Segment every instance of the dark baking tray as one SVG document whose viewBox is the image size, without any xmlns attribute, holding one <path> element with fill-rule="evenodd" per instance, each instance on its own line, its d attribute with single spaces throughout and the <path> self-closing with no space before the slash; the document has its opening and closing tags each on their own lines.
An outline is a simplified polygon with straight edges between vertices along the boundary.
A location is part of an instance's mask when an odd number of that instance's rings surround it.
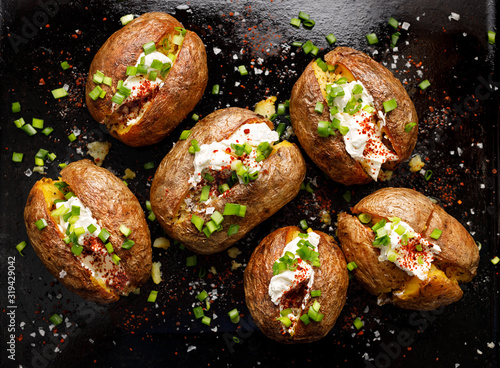
<svg viewBox="0 0 500 368">
<path fill-rule="evenodd" d="M 497 29 L 497 10 L 495 1 L 353 1 L 347 2 L 313 1 L 143 1 L 1 1 L 1 53 L 0 86 L 1 180 L 0 257 L 2 325 L 1 367 L 48 367 L 227 366 L 250 367 L 290 366 L 411 367 L 499 367 L 498 328 L 498 267 L 489 261 L 498 254 L 498 118 L 499 94 L 492 84 L 499 80 L 496 47 L 488 44 L 487 31 Z M 186 268 L 184 259 L 192 253 L 173 245 L 166 251 L 153 250 L 154 261 L 161 261 L 164 281 L 158 287 L 149 280 L 140 293 L 104 307 L 84 300 L 69 292 L 49 274 L 30 246 L 21 258 L 14 246 L 27 238 L 22 213 L 29 190 L 42 174 L 25 175 L 33 166 L 35 152 L 42 147 L 58 154 L 56 162 L 47 166 L 47 176 L 58 177 L 58 163 L 86 157 L 86 144 L 95 140 L 109 140 L 113 146 L 103 165 L 121 177 L 127 167 L 138 173 L 128 184 L 144 206 L 154 171 L 142 168 L 149 160 L 158 164 L 182 130 L 195 124 L 189 117 L 165 141 L 148 148 L 130 148 L 115 140 L 92 119 L 83 102 L 85 77 L 93 56 L 108 36 L 120 28 L 119 17 L 128 13 L 141 14 L 148 11 L 164 11 L 177 17 L 186 27 L 199 33 L 206 46 L 209 63 L 209 84 L 204 96 L 194 111 L 202 117 L 225 106 L 251 107 L 261 99 L 276 94 L 280 103 L 287 99 L 294 83 L 311 58 L 290 45 L 294 41 L 311 40 L 321 48 L 320 57 L 332 48 L 323 37 L 333 31 L 338 40 L 336 44 L 360 49 L 389 67 L 405 86 L 415 104 L 420 118 L 419 139 L 415 152 L 422 155 L 433 175 L 427 182 L 421 174 L 411 174 L 405 162 L 391 181 L 347 188 L 328 180 L 307 158 L 307 181 L 314 182 L 315 195 L 302 191 L 292 202 L 252 231 L 237 247 L 243 252 L 235 260 L 244 265 L 231 272 L 231 261 L 226 252 L 213 256 L 198 256 L 198 266 Z M 398 186 L 413 188 L 435 198 L 482 243 L 480 267 L 473 282 L 464 286 L 464 298 L 453 305 L 428 313 L 400 310 L 391 306 L 381 306 L 354 281 L 350 284 L 347 303 L 333 330 L 322 341 L 302 346 L 283 346 L 265 337 L 253 323 L 244 302 L 242 275 L 252 250 L 266 234 L 279 227 L 296 224 L 304 217 L 313 228 L 321 228 L 320 211 L 326 209 L 331 214 L 332 226 L 322 229 L 334 236 L 336 215 L 379 187 Z M 216 296 L 211 309 L 217 316 L 209 329 L 191 316 L 196 294 L 204 288 Z M 56 128 L 49 138 L 39 133 L 31 138 L 15 127 L 12 121 L 22 116 L 27 121 L 34 117 L 45 119 L 45 124 Z M 391 30 L 386 23 L 391 16 L 411 26 L 402 32 L 396 52 L 389 47 Z M 15 257 L 15 308 L 7 307 L 8 257 Z M 316 24 L 312 30 L 293 28 L 288 22 L 301 11 L 310 13 Z M 55 102 L 49 91 L 68 83 L 71 97 Z M 238 326 L 230 322 L 225 313 L 236 306 L 244 316 Z M 52 330 L 48 318 L 54 313 L 63 314 L 65 322 Z M 369 47 L 364 35 L 375 31 L 381 43 Z M 15 360 L 9 359 L 10 329 L 15 336 Z M 156 305 L 145 301 L 152 289 L 160 291 Z M 18 164 L 11 162 L 12 152 L 24 152 L 24 161 Z M 153 239 L 163 234 L 157 223 L 149 223 Z M 199 278 L 199 273 L 214 265 L 218 274 Z M 356 315 L 366 324 L 359 332 L 351 326 Z M 244 64 L 251 75 L 242 78 L 234 67 Z M 11 102 L 20 101 L 22 113 L 11 114 Z M 76 128 L 82 133 L 72 144 L 66 137 Z M 210 94 L 212 84 L 221 84 L 222 95 Z M 417 84 L 427 78 L 432 85 L 422 92 Z M 67 59 L 73 68 L 64 72 L 58 64 Z M 349 204 L 342 197 L 347 190 L 353 195 Z M 458 21 L 449 18 L 452 12 L 461 15 Z M 16 311 L 11 327 L 8 312 Z"/>
</svg>

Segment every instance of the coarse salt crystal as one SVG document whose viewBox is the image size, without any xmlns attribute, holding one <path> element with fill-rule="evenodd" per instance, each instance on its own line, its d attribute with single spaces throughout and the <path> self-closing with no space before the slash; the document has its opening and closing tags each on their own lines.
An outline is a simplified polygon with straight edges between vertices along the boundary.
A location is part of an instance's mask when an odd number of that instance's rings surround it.
<svg viewBox="0 0 500 368">
<path fill-rule="evenodd" d="M 408 30 L 410 26 L 410 23 L 407 22 L 403 22 L 401 28 L 405 30 Z"/>
<path fill-rule="evenodd" d="M 452 12 L 451 12 L 450 16 L 447 18 L 451 21 L 452 20 L 459 21 L 460 19 L 460 15 L 456 13 Z"/>
</svg>

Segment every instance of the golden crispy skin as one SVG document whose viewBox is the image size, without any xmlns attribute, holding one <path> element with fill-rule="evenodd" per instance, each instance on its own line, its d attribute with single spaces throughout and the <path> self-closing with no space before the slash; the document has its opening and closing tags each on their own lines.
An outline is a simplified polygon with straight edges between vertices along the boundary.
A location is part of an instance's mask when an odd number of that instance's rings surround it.
<svg viewBox="0 0 500 368">
<path fill-rule="evenodd" d="M 89 208 L 101 227 L 106 228 L 110 234 L 109 240 L 113 245 L 115 253 L 121 258 L 120 263 L 130 281 L 130 291 L 147 281 L 151 272 L 152 254 L 150 235 L 141 206 L 136 198 L 123 182 L 106 169 L 98 167 L 88 160 L 81 160 L 70 164 L 61 171 L 61 179 L 66 182 L 85 206 Z M 36 183 L 30 192 L 24 212 L 24 218 L 30 242 L 38 255 L 51 274 L 70 290 L 86 299 L 102 303 L 108 303 L 120 299 L 116 289 L 102 287 L 77 260 L 71 251 L 71 246 L 64 243 L 62 234 L 50 213 L 50 209 L 54 199 L 63 197 L 50 179 L 42 179 Z M 135 242 L 134 246 L 128 250 L 120 248 L 125 238 L 119 229 L 120 225 L 124 225 L 133 231 L 128 238 Z M 42 217 L 47 221 L 48 226 L 40 231 L 34 223 Z M 63 278 L 59 275 L 63 270 L 67 273 Z"/>
<path fill-rule="evenodd" d="M 312 61 L 294 85 L 290 100 L 290 114 L 293 127 L 301 145 L 312 160 L 333 180 L 346 185 L 357 184 L 364 184 L 372 181 L 359 163 L 350 156 L 346 150 L 342 136 L 338 134 L 324 139 L 317 134 L 318 121 L 330 121 L 327 102 L 323 95 L 313 67 L 316 61 Z M 383 102 L 395 98 L 399 107 L 386 114 L 386 125 L 382 130 L 386 135 L 399 159 L 391 163 L 387 163 L 382 166 L 387 169 L 393 169 L 401 162 L 409 157 L 416 143 L 418 131 L 417 125 L 409 132 L 405 132 L 405 126 L 412 122 L 418 123 L 418 118 L 413 104 L 402 84 L 388 70 L 365 54 L 347 47 L 338 47 L 325 55 L 324 59 L 327 64 L 334 65 L 340 65 L 349 71 L 355 79 L 363 83 L 365 87 L 374 99 L 374 107 L 379 111 L 384 111 Z M 324 107 L 322 114 L 315 112 L 316 102 L 322 102 Z"/>
<path fill-rule="evenodd" d="M 142 118 L 136 123 L 128 127 L 123 127 L 119 118 L 121 113 L 118 109 L 113 112 L 111 99 L 116 91 L 117 81 L 126 79 L 126 67 L 135 65 L 139 56 L 143 51 L 142 45 L 153 40 L 158 45 L 166 36 L 174 34 L 176 28 L 184 26 L 174 18 L 168 14 L 157 12 L 143 14 L 113 34 L 103 45 L 94 57 L 88 75 L 86 91 L 86 102 L 90 112 L 95 120 L 106 125 L 113 136 L 128 145 L 137 147 L 156 143 L 160 141 L 175 128 L 196 105 L 202 96 L 208 81 L 208 73 L 206 53 L 203 43 L 196 33 L 187 30 L 182 46 L 178 52 L 172 67 L 165 79 L 163 85 L 150 101 Z M 88 94 L 97 86 L 93 81 L 93 76 L 98 70 L 112 78 L 112 87 L 100 84 L 101 88 L 108 93 L 103 99 L 92 100 Z"/>
<path fill-rule="evenodd" d="M 281 334 L 281 323 L 275 319 L 280 316 L 279 307 L 272 302 L 268 293 L 268 289 L 273 273 L 273 264 L 282 254 L 283 249 L 291 239 L 290 234 L 301 231 L 298 227 L 291 226 L 278 229 L 264 238 L 254 251 L 244 273 L 244 286 L 246 303 L 256 324 L 265 335 L 279 342 L 286 343 L 306 343 L 318 340 L 325 336 L 333 327 L 345 303 L 348 284 L 348 275 L 344 256 L 331 236 L 321 232 L 315 231 L 321 238 L 319 245 L 320 268 L 315 268 L 314 282 L 311 290 L 321 290 L 321 296 L 309 299 L 305 307 L 306 312 L 316 299 L 321 305 L 320 313 L 325 314 L 323 319 L 320 323 L 312 321 L 307 325 L 299 321 L 293 337 L 288 334 Z"/>
<path fill-rule="evenodd" d="M 357 217 L 344 213 L 339 216 L 337 233 L 341 247 L 348 262 L 354 261 L 358 266 L 353 272 L 357 280 L 371 293 L 378 296 L 381 302 L 389 302 L 406 309 L 429 310 L 453 303 L 461 298 L 462 294 L 458 282 L 468 282 L 475 276 L 479 260 L 479 252 L 476 244 L 470 235 L 460 223 L 427 197 L 413 190 L 404 188 L 383 188 L 362 199 L 351 211 L 355 214 L 366 213 L 371 215 L 374 223 L 383 218 L 398 217 L 408 224 L 429 242 L 439 245 L 441 251 L 436 255 L 427 279 L 422 281 L 415 276 L 411 276 L 388 261 L 380 262 L 378 258 L 380 251 L 372 245 L 374 234 L 370 227 L 362 224 Z M 434 229 L 442 230 L 442 235 L 436 240 L 429 237 Z"/>
<path fill-rule="evenodd" d="M 161 225 L 168 234 L 195 252 L 202 254 L 211 254 L 219 252 L 227 248 L 243 237 L 250 230 L 276 212 L 297 195 L 306 172 L 304 160 L 297 146 L 289 143 L 281 146 L 264 161 L 257 180 L 251 182 L 247 185 L 237 184 L 221 196 L 213 198 L 210 205 L 222 214 L 226 203 L 236 203 L 247 206 L 245 218 L 234 216 L 226 216 L 222 224 L 222 231 L 215 232 L 208 238 L 191 223 L 191 213 L 181 209 L 184 200 L 190 189 L 188 181 L 194 170 L 193 155 L 188 152 L 191 140 L 196 139 L 199 145 L 213 143 L 227 138 L 244 123 L 266 123 L 272 128 L 272 123 L 249 110 L 238 108 L 229 108 L 216 111 L 199 122 L 191 130 L 191 136 L 186 140 L 177 142 L 173 149 L 167 154 L 158 167 L 151 187 L 150 198 L 153 210 Z M 227 230 L 231 224 L 237 224 L 241 226 L 237 234 L 227 237 Z M 211 216 L 196 213 L 206 221 Z"/>
</svg>

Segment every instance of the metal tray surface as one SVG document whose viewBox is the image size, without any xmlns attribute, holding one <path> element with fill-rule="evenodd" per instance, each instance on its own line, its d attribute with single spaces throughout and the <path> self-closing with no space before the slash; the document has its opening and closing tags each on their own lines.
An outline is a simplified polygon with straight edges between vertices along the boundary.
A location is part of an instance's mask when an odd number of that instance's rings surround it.
<svg viewBox="0 0 500 368">
<path fill-rule="evenodd" d="M 500 252 L 498 246 L 498 159 L 499 83 L 497 46 L 488 44 L 487 31 L 497 29 L 497 10 L 495 1 L 395 1 L 307 2 L 294 0 L 222 1 L 121 1 L 13 0 L 1 2 L 0 94 L 1 178 L 0 247 L 1 367 L 133 367 L 142 366 L 175 367 L 260 367 L 283 366 L 393 367 L 500 367 L 498 340 L 499 268 L 489 261 Z M 184 260 L 193 253 L 173 245 L 167 250 L 153 249 L 153 260 L 161 262 L 164 282 L 156 286 L 150 279 L 141 289 L 141 293 L 105 306 L 86 301 L 70 292 L 50 275 L 29 245 L 20 256 L 14 245 L 28 240 L 22 214 L 30 188 L 44 175 L 33 173 L 35 153 L 42 147 L 58 155 L 55 162 L 47 165 L 46 177 L 57 178 L 60 164 L 87 157 L 87 143 L 108 140 L 113 146 L 103 165 L 121 178 L 128 167 L 138 175 L 128 183 L 145 209 L 154 170 L 143 169 L 146 162 L 158 164 L 182 132 L 195 124 L 189 115 L 169 137 L 152 147 L 131 148 L 114 139 L 90 115 L 84 103 L 85 80 L 92 58 L 107 38 L 121 27 L 120 16 L 141 13 L 159 10 L 174 15 L 185 27 L 198 33 L 205 44 L 209 63 L 209 81 L 204 96 L 193 111 L 203 117 L 220 108 L 234 106 L 251 108 L 262 99 L 276 94 L 280 103 L 289 98 L 293 85 L 311 59 L 291 43 L 310 39 L 320 48 L 319 57 L 334 48 L 325 41 L 326 34 L 334 33 L 338 40 L 335 45 L 357 48 L 389 68 L 402 82 L 416 106 L 420 122 L 418 142 L 414 152 L 426 159 L 425 169 L 434 172 L 428 181 L 419 173 L 412 173 L 404 162 L 390 181 L 347 187 L 332 182 L 306 157 L 308 182 L 312 183 L 314 194 L 303 191 L 276 214 L 249 233 L 236 247 L 242 252 L 233 260 L 243 265 L 231 271 L 232 260 L 226 252 L 212 256 L 198 256 L 198 266 L 187 268 Z M 414 188 L 435 199 L 464 225 L 482 247 L 478 274 L 472 282 L 463 286 L 464 295 L 461 301 L 430 313 L 402 310 L 389 305 L 381 306 L 353 280 L 350 284 L 347 302 L 332 332 L 316 343 L 297 346 L 281 345 L 267 338 L 256 327 L 244 303 L 243 272 L 253 249 L 271 231 L 306 219 L 311 227 L 335 235 L 336 216 L 376 189 L 388 186 Z M 195 320 L 191 311 L 200 290 L 207 290 L 213 303 L 207 314 L 213 318 L 210 328 Z M 55 130 L 49 137 L 39 133 L 31 138 L 12 124 L 21 116 L 27 121 L 39 117 Z M 308 12 L 317 24 L 311 29 L 291 27 L 289 20 L 301 11 Z M 390 47 L 391 28 L 386 23 L 391 16 L 404 23 L 396 49 Z M 54 101 L 50 90 L 69 85 L 69 98 Z M 244 315 L 238 325 L 230 323 L 227 312 L 235 307 Z M 164 233 L 157 222 L 149 222 L 153 241 Z M 55 328 L 48 319 L 53 313 L 63 314 L 64 322 Z M 381 42 L 370 47 L 364 36 L 374 31 Z M 319 220 L 324 209 L 331 215 L 332 224 L 327 226 Z M 23 163 L 11 162 L 12 152 L 24 152 Z M 159 290 L 157 303 L 146 302 L 150 290 Z M 22 113 L 11 113 L 11 102 L 21 102 Z M 360 317 L 365 325 L 359 332 L 353 326 L 353 319 Z M 427 78 L 432 85 L 422 92 L 417 84 Z M 241 77 L 236 68 L 244 64 L 251 73 Z M 213 84 L 221 84 L 221 95 L 210 94 Z M 73 67 L 63 71 L 59 63 L 66 59 Z M 80 133 L 73 143 L 67 137 L 72 132 Z M 349 190 L 353 199 L 348 203 L 342 195 Z M 289 123 L 283 115 L 277 121 Z M 208 271 L 213 265 L 217 274 Z"/>
</svg>

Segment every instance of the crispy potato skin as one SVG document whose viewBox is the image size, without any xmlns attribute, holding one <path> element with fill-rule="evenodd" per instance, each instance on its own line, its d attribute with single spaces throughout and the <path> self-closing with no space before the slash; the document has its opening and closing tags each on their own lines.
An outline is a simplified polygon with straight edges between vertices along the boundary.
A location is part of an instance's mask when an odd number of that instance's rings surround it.
<svg viewBox="0 0 500 368">
<path fill-rule="evenodd" d="M 192 224 L 190 214 L 179 221 L 178 218 L 181 205 L 190 188 L 188 181 L 194 170 L 193 155 L 188 152 L 191 140 L 196 139 L 200 145 L 220 141 L 227 138 L 242 125 L 248 122 L 258 123 L 265 122 L 272 128 L 272 123 L 249 110 L 238 108 L 229 108 L 216 111 L 199 122 L 191 130 L 191 136 L 186 140 L 177 142 L 173 149 L 167 154 L 158 167 L 151 187 L 150 198 L 153 210 L 159 222 L 167 233 L 193 251 L 202 254 L 211 254 L 219 252 L 227 248 L 243 237 L 250 230 L 276 212 L 297 195 L 306 172 L 304 160 L 297 146 L 293 145 L 281 147 L 264 161 L 257 180 L 247 185 L 237 184 L 222 196 L 213 199 L 210 205 L 222 214 L 226 203 L 237 203 L 247 206 L 246 216 L 242 218 L 237 216 L 227 216 L 222 224 L 224 230 L 214 233 L 208 238 Z M 238 233 L 230 237 L 227 236 L 227 230 L 232 223 L 240 225 Z M 206 215 L 204 221 L 210 218 Z"/>
<path fill-rule="evenodd" d="M 208 82 L 208 73 L 206 51 L 203 43 L 197 34 L 191 31 L 187 30 L 181 49 L 169 73 L 164 81 L 164 85 L 152 99 L 151 104 L 141 119 L 129 129 L 122 132 L 117 129 L 118 112 L 112 113 L 112 104 L 111 99 L 115 92 L 118 81 L 126 79 L 126 67 L 135 64 L 139 56 L 143 51 L 142 45 L 151 41 L 157 43 L 166 35 L 173 32 L 175 27 L 184 27 L 175 18 L 167 14 L 158 12 L 152 12 L 143 14 L 110 36 L 94 57 L 88 74 L 86 92 L 86 103 L 91 114 L 98 122 L 106 124 L 111 135 L 128 145 L 136 147 L 154 144 L 160 141 L 175 128 L 196 105 L 201 98 Z M 112 78 L 113 86 L 100 85 L 107 93 L 104 99 L 91 100 L 89 93 L 97 86 L 93 81 L 93 76 L 97 70 Z"/>
<path fill-rule="evenodd" d="M 89 160 L 81 160 L 70 164 L 61 171 L 61 179 L 69 184 L 71 189 L 91 212 L 101 226 L 107 229 L 110 234 L 109 240 L 114 246 L 115 253 L 121 258 L 120 262 L 130 280 L 132 289 L 147 281 L 151 272 L 152 254 L 150 235 L 141 206 L 136 198 L 123 182 L 106 169 L 98 167 Z M 47 204 L 43 190 L 43 184 L 51 179 L 43 179 L 36 183 L 30 192 L 24 212 L 24 218 L 29 238 L 34 249 L 51 274 L 70 290 L 86 299 L 101 303 L 108 303 L 118 300 L 119 296 L 114 289 L 107 290 L 100 286 L 85 268 L 77 261 L 71 251 L 71 247 L 64 243 L 63 237 L 49 211 L 52 202 Z M 128 250 L 120 248 L 125 238 L 118 228 L 123 224 L 133 231 L 128 238 L 135 242 L 134 246 Z M 40 231 L 34 223 L 41 218 L 45 218 L 48 226 Z M 61 278 L 59 273 L 63 270 L 67 272 L 66 276 Z"/>
<path fill-rule="evenodd" d="M 319 114 L 314 111 L 316 103 L 320 100 L 325 107 L 329 105 L 323 96 L 312 66 L 315 61 L 312 61 L 294 85 L 290 100 L 290 114 L 293 127 L 301 145 L 312 160 L 333 180 L 345 185 L 360 184 L 365 184 L 372 181 L 358 162 L 351 157 L 346 150 L 342 136 L 338 134 L 324 139 L 317 134 L 318 121 L 330 120 L 328 108 L 323 108 L 323 113 Z M 349 70 L 357 81 L 362 82 L 373 98 L 375 107 L 379 111 L 384 111 L 382 102 L 395 98 L 398 104 L 397 108 L 386 114 L 386 124 L 385 131 L 395 151 L 399 157 L 398 162 L 383 164 L 386 169 L 393 169 L 401 162 L 409 157 L 416 143 L 418 131 L 417 125 L 409 132 L 405 132 L 405 125 L 411 122 L 419 122 L 414 106 L 402 84 L 388 70 L 365 54 L 347 47 L 338 47 L 325 55 L 324 60 L 331 65 L 340 64 Z"/>
<path fill-rule="evenodd" d="M 377 295 L 402 308 L 421 310 L 430 310 L 453 303 L 461 298 L 463 292 L 454 278 L 445 276 L 448 267 L 461 271 L 468 281 L 475 276 L 479 260 L 479 252 L 476 244 L 471 236 L 459 222 L 421 193 L 405 188 L 383 188 L 362 199 L 352 210 L 353 214 L 367 213 L 376 219 L 396 217 L 407 223 L 416 231 L 422 234 L 425 239 L 440 246 L 441 250 L 435 257 L 435 263 L 438 270 L 429 273 L 427 280 L 421 282 L 414 293 L 402 295 L 400 291 L 406 288 L 413 278 L 390 262 L 378 262 L 380 251 L 372 245 L 374 234 L 369 227 L 365 226 L 354 216 L 344 213 L 339 216 L 337 233 L 341 247 L 348 262 L 354 261 L 359 266 L 353 272 L 355 277 L 370 293 Z M 437 240 L 430 238 L 430 234 L 436 228 L 442 230 L 442 236 Z M 440 265 L 444 268 L 439 272 Z"/>
<path fill-rule="evenodd" d="M 291 226 L 278 229 L 264 238 L 254 251 L 244 273 L 244 286 L 246 303 L 256 324 L 265 335 L 279 342 L 286 343 L 306 343 L 318 340 L 325 336 L 333 327 L 345 303 L 348 284 L 348 275 L 345 258 L 332 237 L 319 231 L 315 231 L 321 238 L 319 245 L 319 249 L 321 268 L 316 268 L 312 290 L 321 290 L 321 296 L 309 299 L 306 305 L 306 312 L 316 299 L 321 305 L 320 312 L 324 314 L 323 320 L 318 323 L 311 321 L 307 326 L 299 321 L 293 337 L 288 334 L 281 334 L 281 323 L 275 319 L 280 316 L 279 307 L 272 302 L 268 293 L 268 289 L 273 273 L 272 269 L 274 261 L 280 257 L 283 250 L 287 243 L 287 236 L 292 232 L 301 232 L 298 227 Z"/>
</svg>

